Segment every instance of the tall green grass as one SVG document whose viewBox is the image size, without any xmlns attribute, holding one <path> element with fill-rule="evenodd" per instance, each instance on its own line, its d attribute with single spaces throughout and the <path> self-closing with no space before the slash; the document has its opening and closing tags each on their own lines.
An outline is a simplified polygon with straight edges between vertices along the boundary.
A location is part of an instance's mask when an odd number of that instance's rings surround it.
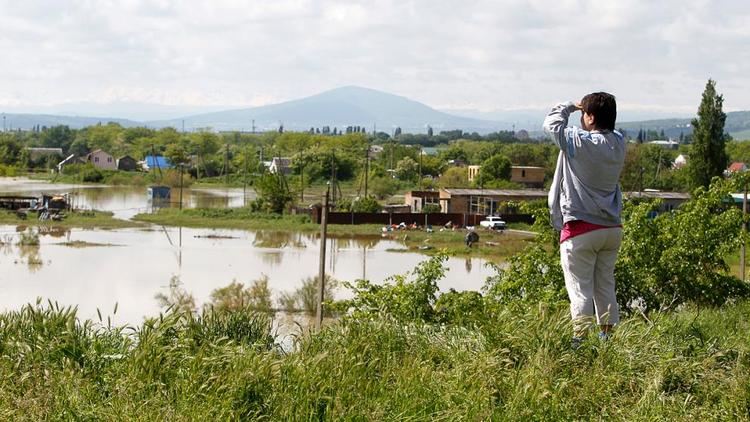
<svg viewBox="0 0 750 422">
<path fill-rule="evenodd" d="M 750 418 L 750 301 L 715 308 L 686 307 L 674 313 L 656 313 L 626 318 L 608 342 L 592 337 L 577 351 L 570 349 L 570 326 L 566 307 L 543 306 L 498 311 L 489 321 L 465 326 L 397 322 L 385 316 L 362 319 L 345 319 L 316 334 L 299 336 L 292 351 L 275 347 L 267 318 L 248 310 L 221 312 L 208 310 L 199 316 L 170 312 L 134 328 L 113 327 L 105 321 L 79 321 L 75 309 L 40 303 L 0 315 L 0 417 L 4 420 L 80 419 L 85 420 L 574 420 L 578 419 L 657 420 L 741 420 Z"/>
</svg>

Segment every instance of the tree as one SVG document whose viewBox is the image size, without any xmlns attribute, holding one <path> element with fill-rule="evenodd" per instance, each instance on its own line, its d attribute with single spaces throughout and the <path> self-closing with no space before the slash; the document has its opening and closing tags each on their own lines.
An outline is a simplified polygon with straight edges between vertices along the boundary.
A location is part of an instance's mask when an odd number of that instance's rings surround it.
<svg viewBox="0 0 750 422">
<path fill-rule="evenodd" d="M 439 182 L 440 186 L 444 188 L 460 188 L 469 186 L 468 175 L 467 169 L 464 167 L 451 167 L 446 170 L 440 177 Z"/>
<path fill-rule="evenodd" d="M 185 149 L 183 145 L 179 144 L 172 144 L 172 145 L 167 146 L 164 156 L 168 159 L 170 163 L 176 166 L 181 166 L 189 163 L 189 158 Z"/>
<path fill-rule="evenodd" d="M 496 181 L 505 180 L 509 180 L 511 173 L 511 164 L 509 159 L 503 155 L 498 154 L 491 157 L 483 162 L 478 175 L 477 184 L 482 185 Z"/>
<path fill-rule="evenodd" d="M 430 126 L 428 126 L 427 135 L 428 137 L 432 137 L 434 133 L 433 128 Z"/>
<path fill-rule="evenodd" d="M 417 176 L 419 165 L 415 160 L 410 157 L 404 157 L 403 159 L 399 160 L 396 166 L 396 173 L 397 177 L 401 180 L 413 180 Z"/>
<path fill-rule="evenodd" d="M 722 110 L 723 96 L 717 94 L 714 81 L 709 79 L 706 85 L 698 112 L 698 118 L 692 120 L 693 132 L 692 146 L 689 155 L 688 168 L 691 181 L 693 187 L 703 186 L 708 187 L 713 177 L 722 175 L 728 164 L 728 158 L 725 148 L 725 140 L 724 127 L 726 115 Z"/>
<path fill-rule="evenodd" d="M 293 195 L 289 190 L 282 174 L 266 173 L 258 179 L 256 186 L 259 196 L 259 198 L 262 202 L 265 210 L 276 213 L 281 214 L 287 206 L 293 202 Z"/>
</svg>

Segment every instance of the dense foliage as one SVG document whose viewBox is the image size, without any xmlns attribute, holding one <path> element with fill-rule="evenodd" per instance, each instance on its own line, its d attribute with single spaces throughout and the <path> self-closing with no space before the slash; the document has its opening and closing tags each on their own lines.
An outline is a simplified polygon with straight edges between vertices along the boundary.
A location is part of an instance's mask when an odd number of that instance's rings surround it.
<svg viewBox="0 0 750 422">
<path fill-rule="evenodd" d="M 692 120 L 693 132 L 693 140 L 690 151 L 689 172 L 693 187 L 703 186 L 707 187 L 713 177 L 722 175 L 728 164 L 728 158 L 725 149 L 726 136 L 724 130 L 726 115 L 722 110 L 723 102 L 723 96 L 716 93 L 715 81 L 709 79 L 706 85 L 698 112 L 698 118 Z"/>
</svg>

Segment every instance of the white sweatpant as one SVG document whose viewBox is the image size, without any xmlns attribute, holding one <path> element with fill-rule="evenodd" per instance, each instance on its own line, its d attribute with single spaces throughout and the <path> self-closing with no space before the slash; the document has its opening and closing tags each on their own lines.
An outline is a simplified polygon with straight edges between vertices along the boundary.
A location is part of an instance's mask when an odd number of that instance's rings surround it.
<svg viewBox="0 0 750 422">
<path fill-rule="evenodd" d="M 619 308 L 616 300 L 614 270 L 618 252 L 622 239 L 622 228 L 618 227 L 594 230 L 566 240 L 560 244 L 561 263 L 564 274 L 566 288 L 571 302 L 570 306 L 575 332 L 579 333 L 588 327 L 596 310 L 597 323 L 601 325 L 612 325 L 619 322 Z"/>
</svg>

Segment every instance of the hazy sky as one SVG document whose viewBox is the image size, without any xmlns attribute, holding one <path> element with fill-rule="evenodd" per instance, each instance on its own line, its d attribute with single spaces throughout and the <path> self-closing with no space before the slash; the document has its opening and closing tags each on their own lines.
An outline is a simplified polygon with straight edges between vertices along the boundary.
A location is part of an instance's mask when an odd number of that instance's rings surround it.
<svg viewBox="0 0 750 422">
<path fill-rule="evenodd" d="M 307 96 L 342 85 L 360 85 L 401 95 L 441 108 L 509 109 L 547 106 L 561 99 L 576 99 L 594 90 L 607 90 L 617 95 L 621 109 L 655 109 L 683 114 L 695 112 L 707 78 L 714 78 L 725 97 L 725 109 L 750 109 L 750 2 L 744 0 L 724 1 L 673 0 L 443 1 L 368 0 L 364 1 L 305 0 L 239 1 L 162 1 L 156 0 L 66 1 L 0 0 L 0 109 L 75 102 L 135 101 L 179 105 L 260 105 Z"/>
</svg>

